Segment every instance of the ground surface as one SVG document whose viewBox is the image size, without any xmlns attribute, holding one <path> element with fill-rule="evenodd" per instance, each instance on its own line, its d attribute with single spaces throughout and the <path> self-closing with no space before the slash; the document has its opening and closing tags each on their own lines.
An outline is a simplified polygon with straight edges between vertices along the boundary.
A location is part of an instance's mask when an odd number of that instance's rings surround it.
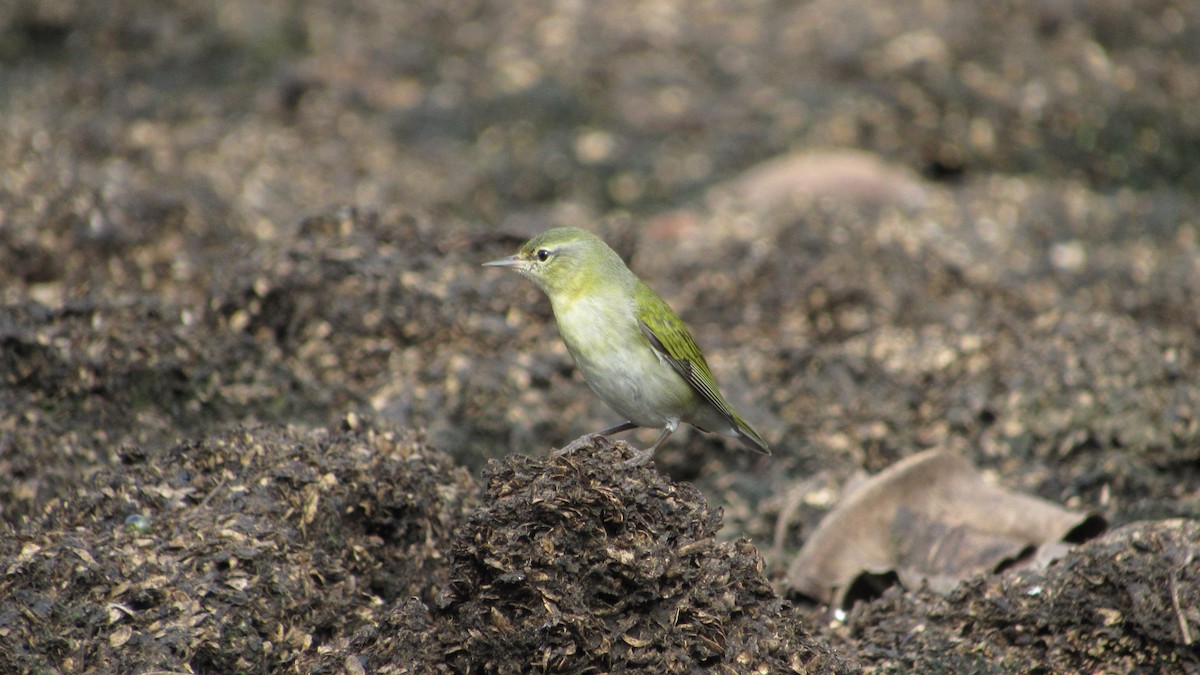
<svg viewBox="0 0 1200 675">
<path fill-rule="evenodd" d="M 1196 672 L 1200 622 L 1200 363 L 1200 5 L 1188 2 L 769 3 L 713 2 L 73 2 L 8 2 L 0 17 L 0 671 L 481 671 L 554 670 L 996 672 Z M 783 571 L 849 479 L 932 447 L 962 452 L 997 484 L 1106 517 L 1113 528 L 1046 568 L 971 579 L 946 597 L 895 588 L 837 621 L 823 608 L 780 595 Z M 776 449 L 768 459 L 695 432 L 679 432 L 647 468 L 619 469 L 628 447 L 601 443 L 580 454 L 550 458 L 550 448 L 617 421 L 586 390 L 556 335 L 547 303 L 528 282 L 477 263 L 509 253 L 529 234 L 560 223 L 597 230 L 689 321 L 729 397 Z"/>
</svg>

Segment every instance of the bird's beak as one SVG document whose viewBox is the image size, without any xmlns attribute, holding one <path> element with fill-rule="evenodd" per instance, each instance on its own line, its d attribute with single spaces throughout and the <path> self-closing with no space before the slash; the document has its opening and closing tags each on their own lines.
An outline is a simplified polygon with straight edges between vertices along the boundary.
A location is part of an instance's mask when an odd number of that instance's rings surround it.
<svg viewBox="0 0 1200 675">
<path fill-rule="evenodd" d="M 513 255 L 503 258 L 483 263 L 482 266 L 505 267 L 509 268 L 522 269 L 527 268 L 527 262 L 518 255 Z"/>
</svg>

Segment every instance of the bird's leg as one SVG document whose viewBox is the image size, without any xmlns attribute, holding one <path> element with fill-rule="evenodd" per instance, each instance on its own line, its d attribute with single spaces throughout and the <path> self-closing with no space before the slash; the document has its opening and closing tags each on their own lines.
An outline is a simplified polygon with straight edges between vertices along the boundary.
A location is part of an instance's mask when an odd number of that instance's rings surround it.
<svg viewBox="0 0 1200 675">
<path fill-rule="evenodd" d="M 552 453 L 553 456 L 561 456 L 575 451 L 588 444 L 592 443 L 596 438 L 601 437 L 606 438 L 612 435 L 626 431 L 638 428 L 633 422 L 627 421 L 623 423 L 616 425 L 594 433 L 586 434 L 573 441 L 566 446 Z"/>
<path fill-rule="evenodd" d="M 634 456 L 628 460 L 621 463 L 622 467 L 633 467 L 640 466 L 649 461 L 657 449 L 676 429 L 678 425 L 678 421 L 672 421 L 664 428 L 662 432 L 653 444 L 648 448 L 641 450 L 635 450 Z"/>
<path fill-rule="evenodd" d="M 592 434 L 595 436 L 601 436 L 606 438 L 615 434 L 630 430 L 637 429 L 638 425 L 628 421 Z"/>
</svg>

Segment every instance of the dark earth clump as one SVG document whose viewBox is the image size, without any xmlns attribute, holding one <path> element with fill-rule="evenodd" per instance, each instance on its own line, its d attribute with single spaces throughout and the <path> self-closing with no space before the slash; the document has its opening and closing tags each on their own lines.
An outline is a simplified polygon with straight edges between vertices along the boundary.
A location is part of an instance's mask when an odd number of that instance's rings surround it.
<svg viewBox="0 0 1200 675">
<path fill-rule="evenodd" d="M 1195 608 L 1200 601 L 1200 566 L 1194 564 L 1200 551 L 1200 522 L 1179 519 L 1131 524 L 1086 544 L 1046 570 L 1017 572 L 1000 578 L 971 580 L 944 598 L 926 592 L 905 594 L 889 592 L 882 600 L 854 611 L 845 627 L 852 638 L 870 636 L 871 647 L 858 653 L 861 664 L 884 672 L 943 672 L 952 665 L 955 672 L 1017 672 L 1023 669 L 1050 672 L 1155 672 L 1192 673 L 1200 669 L 1200 653 L 1195 648 Z"/>
<path fill-rule="evenodd" d="M 319 0 L 281 2 L 0 2 L 0 672 L 241 672 L 664 669 L 940 672 L 1194 671 L 1200 620 L 1196 523 L 1200 499 L 1200 4 L 1189 2 L 810 2 Z M 851 480 L 932 448 L 963 455 L 996 485 L 1104 517 L 1115 529 L 1040 570 L 1017 569 L 964 582 L 948 597 L 894 588 L 843 617 L 778 592 L 785 568 Z M 478 264 L 511 253 L 529 234 L 558 224 L 589 228 L 610 241 L 691 326 L 725 392 L 774 448 L 769 458 L 684 428 L 644 468 L 620 469 L 621 442 L 558 458 L 548 453 L 580 435 L 619 423 L 583 384 L 554 328 L 548 302 L 529 282 Z M 640 446 L 654 435 L 637 431 L 619 439 Z"/>
<path fill-rule="evenodd" d="M 384 626 L 371 628 L 353 642 L 369 672 L 518 672 L 530 666 L 548 672 L 608 672 L 632 669 L 666 673 L 705 670 L 737 672 L 850 672 L 844 662 L 806 634 L 798 613 L 775 594 L 763 573 L 763 560 L 749 541 L 721 542 L 716 538 L 721 519 L 693 486 L 669 481 L 649 468 L 630 469 L 620 464 L 633 454 L 627 445 L 597 440 L 573 453 L 537 461 L 518 454 L 487 468 L 485 503 L 471 515 L 454 544 L 450 576 L 431 608 L 410 604 Z M 343 652 L 328 655 L 331 665 L 341 665 Z"/>
<path fill-rule="evenodd" d="M 346 429 L 335 433 L 294 431 L 267 427 L 238 429 L 150 456 L 132 448 L 120 453 L 118 466 L 98 472 L 44 506 L 38 534 L 0 541 L 0 556 L 5 562 L 0 615 L 7 646 L 0 650 L 0 672 L 40 672 L 50 663 L 64 672 L 178 670 L 186 665 L 203 672 L 268 671 L 294 665 L 301 654 L 368 621 L 387 603 L 432 596 L 448 580 L 448 544 L 479 501 L 479 487 L 466 472 L 414 435 L 382 431 L 349 416 Z"/>
</svg>

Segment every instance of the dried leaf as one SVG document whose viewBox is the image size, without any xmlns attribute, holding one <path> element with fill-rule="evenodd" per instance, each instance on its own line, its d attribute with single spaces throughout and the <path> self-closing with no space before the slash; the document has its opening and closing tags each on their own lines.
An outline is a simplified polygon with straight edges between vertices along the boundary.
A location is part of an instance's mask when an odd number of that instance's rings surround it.
<svg viewBox="0 0 1200 675">
<path fill-rule="evenodd" d="M 792 562 L 786 579 L 789 589 L 843 608 L 865 594 L 874 580 L 896 576 L 905 587 L 913 588 L 923 583 L 940 592 L 947 592 L 965 578 L 980 573 L 998 570 L 1034 556 L 1040 548 L 1067 540 L 1076 543 L 1103 532 L 1106 523 L 1099 516 L 1077 513 L 1040 499 L 1007 491 L 987 484 L 967 459 L 946 452 L 930 451 L 907 459 L 855 487 L 824 520 Z"/>
</svg>

